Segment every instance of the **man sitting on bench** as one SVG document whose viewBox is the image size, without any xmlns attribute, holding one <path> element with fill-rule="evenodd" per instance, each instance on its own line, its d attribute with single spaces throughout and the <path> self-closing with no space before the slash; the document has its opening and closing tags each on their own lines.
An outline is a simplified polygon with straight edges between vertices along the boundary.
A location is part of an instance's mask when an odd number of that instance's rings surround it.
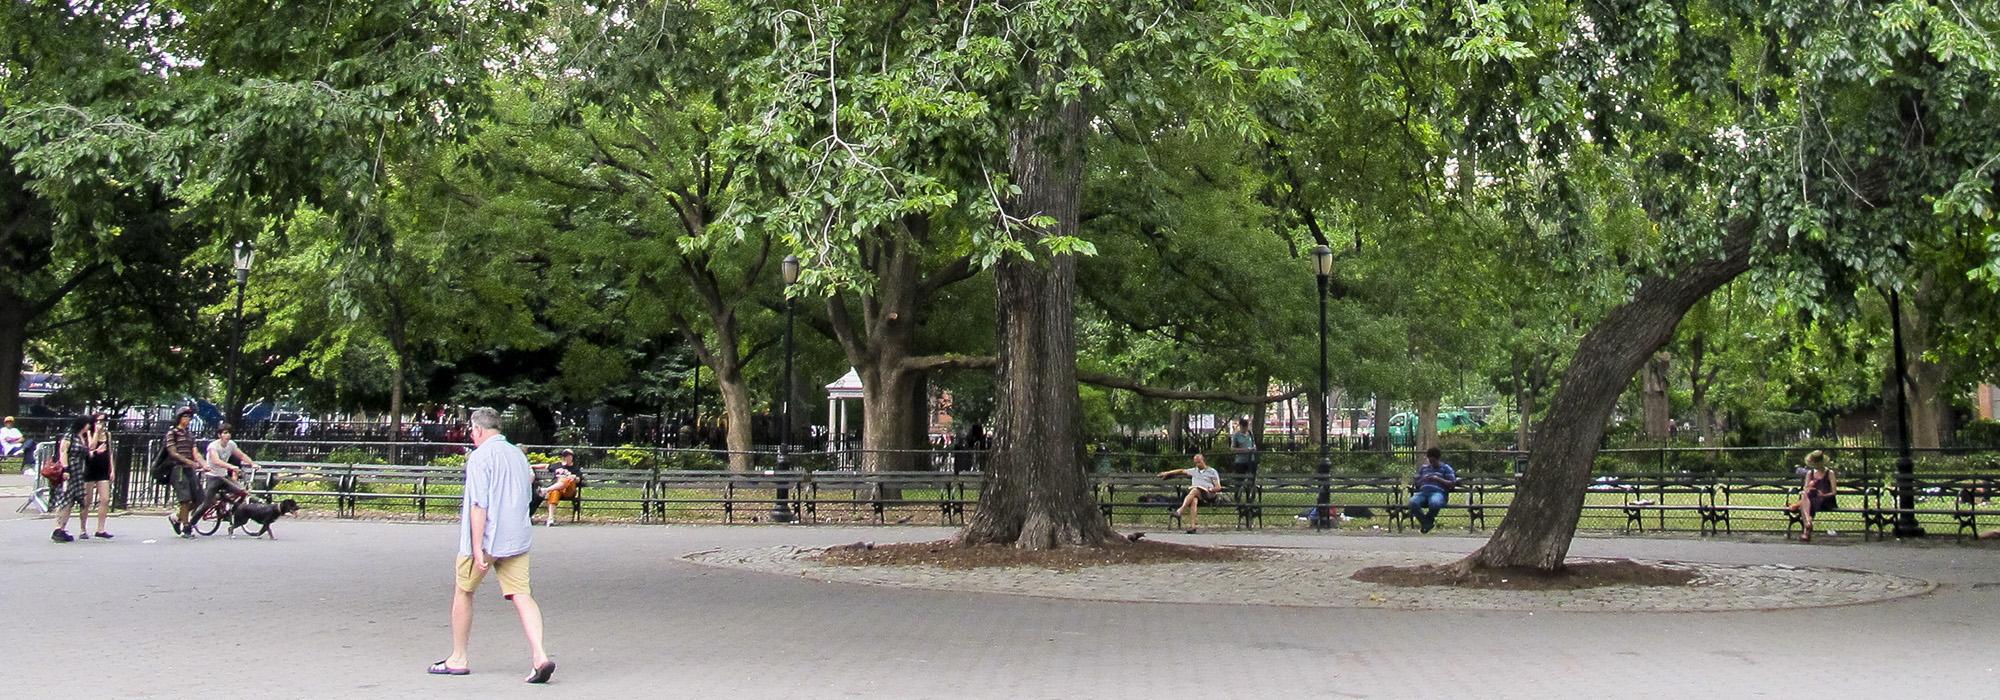
<svg viewBox="0 0 2000 700">
<path fill-rule="evenodd" d="M 1204 456 L 1198 453 L 1193 455 L 1193 467 L 1166 471 L 1159 474 L 1160 478 L 1170 478 L 1177 475 L 1187 475 L 1192 479 L 1191 484 L 1181 506 L 1174 511 L 1174 515 L 1182 517 L 1184 510 L 1188 525 L 1187 534 L 1197 533 L 1198 509 L 1200 505 L 1215 503 L 1222 487 L 1219 473 L 1207 465 Z"/>
<path fill-rule="evenodd" d="M 1408 504 L 1411 515 L 1419 521 L 1422 533 L 1427 533 L 1434 529 L 1436 519 L 1446 503 L 1448 492 L 1458 486 L 1460 480 L 1451 466 L 1442 462 L 1440 448 L 1432 447 L 1426 451 L 1424 464 L 1419 467 L 1412 485 L 1415 490 Z"/>
</svg>

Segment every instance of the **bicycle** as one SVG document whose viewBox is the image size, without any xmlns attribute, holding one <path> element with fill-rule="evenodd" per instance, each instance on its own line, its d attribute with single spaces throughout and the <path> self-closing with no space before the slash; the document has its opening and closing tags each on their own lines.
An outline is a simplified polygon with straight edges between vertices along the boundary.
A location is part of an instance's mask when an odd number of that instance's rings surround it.
<svg viewBox="0 0 2000 700">
<path fill-rule="evenodd" d="M 233 521 L 236 508 L 250 499 L 248 491 L 229 491 L 205 511 L 192 515 L 190 526 L 194 532 L 205 537 L 211 536 L 221 528 L 224 523 Z M 241 530 L 253 538 L 264 535 L 269 526 L 252 520 L 245 523 Z"/>
</svg>

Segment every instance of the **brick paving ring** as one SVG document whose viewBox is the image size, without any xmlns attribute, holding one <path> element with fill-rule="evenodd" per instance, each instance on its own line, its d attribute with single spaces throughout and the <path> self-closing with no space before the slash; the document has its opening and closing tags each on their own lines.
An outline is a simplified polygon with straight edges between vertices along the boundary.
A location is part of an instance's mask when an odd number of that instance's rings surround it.
<svg viewBox="0 0 2000 700">
<path fill-rule="evenodd" d="M 1357 582 L 1350 577 L 1362 567 L 1448 564 L 1459 556 L 1442 553 L 1376 552 L 1259 548 L 1266 556 L 1245 561 L 1096 566 L 1069 572 L 1030 567 L 952 569 L 930 566 L 836 566 L 819 562 L 817 548 L 783 547 L 708 550 L 683 557 L 693 563 L 843 583 L 1082 600 L 1417 610 L 1478 610 L 1592 612 L 1700 612 L 1793 609 L 1861 604 L 1927 594 L 1937 585 L 1919 578 L 1852 569 L 1640 560 L 1645 563 L 1693 571 L 1698 575 L 1689 585 L 1668 587 L 1616 586 L 1560 591 L 1530 591 L 1440 587 L 1405 587 Z"/>
</svg>

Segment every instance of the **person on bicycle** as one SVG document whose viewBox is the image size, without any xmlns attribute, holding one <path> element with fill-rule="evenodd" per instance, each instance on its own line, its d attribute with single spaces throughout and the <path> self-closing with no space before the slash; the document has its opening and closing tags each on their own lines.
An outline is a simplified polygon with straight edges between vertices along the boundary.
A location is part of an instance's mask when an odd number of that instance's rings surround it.
<svg viewBox="0 0 2000 700">
<path fill-rule="evenodd" d="M 248 492 L 236 478 L 240 472 L 237 465 L 255 469 L 255 463 L 237 447 L 232 438 L 232 426 L 225 421 L 219 427 L 216 439 L 207 446 L 202 466 L 206 476 L 204 481 L 206 497 L 194 511 L 192 517 L 198 520 L 220 501 L 227 493 L 240 497 L 248 496 Z M 183 538 L 193 538 L 193 521 L 183 531 Z"/>
</svg>

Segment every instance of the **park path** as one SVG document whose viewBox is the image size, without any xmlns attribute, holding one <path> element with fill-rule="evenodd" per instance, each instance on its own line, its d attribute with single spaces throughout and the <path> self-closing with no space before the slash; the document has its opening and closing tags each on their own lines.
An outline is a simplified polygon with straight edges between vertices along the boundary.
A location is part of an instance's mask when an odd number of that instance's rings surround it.
<svg viewBox="0 0 2000 700">
<path fill-rule="evenodd" d="M 690 564 L 679 557 L 707 549 L 923 540 L 948 536 L 944 529 L 753 526 L 576 526 L 536 530 L 534 591 L 548 613 L 549 645 L 562 667 L 552 688 L 524 687 L 525 651 L 509 609 L 493 590 L 480 597 L 471 677 L 428 677 L 421 669 L 448 649 L 446 597 L 455 539 L 453 525 L 281 520 L 277 540 L 173 541 L 159 518 L 115 518 L 116 540 L 50 544 L 47 520 L 0 519 L 0 646 L 11 658 L 7 697 L 191 697 L 199 694 L 288 698 L 384 697 L 396 692 L 424 697 L 948 698 L 1665 697 L 1796 696 L 1803 676 L 1816 697 L 1949 696 L 2000 686 L 2000 548 L 1943 544 L 1802 545 L 1678 539 L 1585 538 L 1575 548 L 1579 555 L 1872 569 L 1935 581 L 1940 589 L 1919 597 L 1839 608 L 1769 612 L 1658 614 L 1323 609 L 1077 601 L 830 583 Z M 1383 551 L 1463 552 L 1477 546 L 1478 538 L 1240 533 L 1161 539 Z M 16 518 L 7 498 L 0 518 Z"/>
</svg>

